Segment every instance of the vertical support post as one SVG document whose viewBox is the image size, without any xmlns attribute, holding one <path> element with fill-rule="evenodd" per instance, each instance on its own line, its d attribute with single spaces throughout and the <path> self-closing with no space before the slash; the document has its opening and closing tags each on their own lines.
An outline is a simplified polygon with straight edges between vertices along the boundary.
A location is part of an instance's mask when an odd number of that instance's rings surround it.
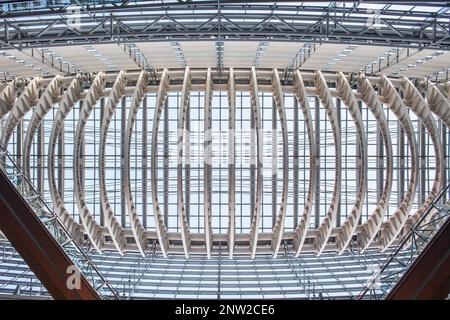
<svg viewBox="0 0 450 320">
<path fill-rule="evenodd" d="M 84 158 L 85 150 L 85 138 L 84 134 L 82 138 L 81 136 L 80 147 L 80 153 L 79 155 L 82 168 L 85 168 L 85 156 Z M 80 182 L 81 189 L 83 190 L 83 194 L 85 191 L 85 177 L 84 170 L 79 170 Z M 81 117 L 81 111 L 83 107 L 84 100 L 80 100 L 79 105 L 79 117 Z M 78 215 L 80 224 L 82 223 L 81 216 L 82 215 Z"/>
<path fill-rule="evenodd" d="M 126 121 L 127 123 L 126 114 L 126 98 L 121 99 L 121 148 L 120 146 L 121 154 L 121 185 L 125 185 L 126 181 L 124 181 L 125 175 L 124 169 L 125 159 L 125 141 Z M 126 204 L 124 188 L 121 188 L 121 224 L 124 228 L 126 225 Z"/>
<path fill-rule="evenodd" d="M 405 173 L 405 133 L 403 128 L 400 123 L 400 122 L 397 123 L 398 127 L 398 158 L 397 162 L 400 169 L 399 171 L 398 186 L 398 197 L 397 201 L 398 201 L 397 205 L 399 206 L 403 200 L 404 195 L 405 191 L 404 189 Z"/>
<path fill-rule="evenodd" d="M 147 94 L 145 94 L 143 99 L 143 103 L 142 107 L 143 115 L 142 132 L 143 130 L 142 145 L 142 223 L 144 228 L 147 228 L 147 182 L 148 152 L 147 147 L 148 143 L 147 126 Z"/>
<path fill-rule="evenodd" d="M 191 181 L 190 154 L 191 154 L 190 149 L 191 144 L 190 141 L 190 133 L 191 105 L 190 100 L 187 105 L 185 131 L 186 129 L 185 146 L 185 204 L 186 216 L 188 224 L 190 225 L 190 193 L 191 195 L 190 188 Z"/>
<path fill-rule="evenodd" d="M 316 180 L 315 203 L 315 228 L 318 228 L 320 224 L 320 195 L 321 197 L 320 188 L 320 105 L 319 98 L 315 95 L 315 125 L 316 159 Z"/>
<path fill-rule="evenodd" d="M 19 168 L 22 169 L 22 143 L 23 131 L 22 133 L 23 127 L 23 122 L 20 122 L 17 126 L 17 134 L 16 153 L 16 162 Z"/>
<path fill-rule="evenodd" d="M 250 213 L 251 218 L 250 225 L 252 222 L 253 216 L 252 212 L 253 213 L 255 209 L 255 186 L 256 158 L 256 150 L 255 121 L 253 112 L 251 112 L 250 127 Z"/>
<path fill-rule="evenodd" d="M 293 221 L 294 231 L 297 227 L 298 223 L 298 211 L 299 201 L 298 199 L 299 195 L 299 147 L 298 143 L 299 135 L 299 129 L 298 122 L 299 118 L 298 107 L 298 102 L 295 96 L 293 98 L 294 107 L 293 112 L 294 123 L 293 126 L 293 150 L 294 154 L 293 159 L 293 202 Z M 315 168 L 310 168 L 310 170 L 315 170 Z"/>
<path fill-rule="evenodd" d="M 164 203 L 163 205 L 164 223 L 168 229 L 168 222 L 169 200 L 169 109 L 168 111 L 169 105 L 169 95 L 165 101 L 164 112 L 163 130 L 164 134 L 163 159 L 163 199 Z"/>
<path fill-rule="evenodd" d="M 43 155 L 45 151 L 43 149 L 44 145 L 43 140 L 43 135 L 44 135 L 43 131 L 44 127 L 43 126 L 43 119 L 37 130 L 37 171 L 36 169 L 37 175 L 37 190 L 39 194 L 43 194 L 43 187 L 44 185 L 43 180 L 44 176 L 43 171 Z"/>
<path fill-rule="evenodd" d="M 65 148 L 64 141 L 64 122 L 62 122 L 60 131 L 58 135 L 58 147 L 57 151 L 58 165 L 57 171 L 58 183 L 58 190 L 62 199 L 64 199 L 64 167 L 65 161 L 64 157 L 65 151 L 64 153 Z"/>
<path fill-rule="evenodd" d="M 427 169 L 426 164 L 426 136 L 425 127 L 424 125 L 420 120 L 418 124 L 419 130 L 419 136 L 420 158 L 420 174 L 419 195 L 420 201 L 422 204 L 425 200 L 426 196 L 426 173 Z"/>
<path fill-rule="evenodd" d="M 335 101 L 336 111 L 338 122 L 339 123 L 341 123 L 341 100 L 340 98 L 336 98 Z M 335 226 L 337 227 L 341 225 L 341 205 L 342 201 L 339 201 L 338 208 L 337 207 Z M 359 154 L 358 151 L 358 145 L 356 153 Z M 347 158 L 346 156 L 345 163 L 347 163 Z M 356 185 L 358 185 L 358 182 L 356 182 Z M 347 135 L 346 138 L 348 138 Z M 345 166 L 346 168 L 348 167 L 346 166 Z M 346 127 L 347 129 L 347 124 Z M 358 180 L 358 175 L 357 178 Z"/>
<path fill-rule="evenodd" d="M 272 175 L 272 228 L 275 226 L 277 217 L 277 124 L 276 120 L 277 116 L 277 111 L 275 102 L 272 97 L 272 133 L 271 137 L 272 139 L 271 143 L 272 153 L 272 171 L 271 169 Z"/>
<path fill-rule="evenodd" d="M 100 100 L 100 124 L 104 123 L 103 122 L 104 113 L 105 105 L 105 99 L 103 96 Z M 103 207 L 104 206 L 100 205 L 100 224 L 101 226 L 105 226 L 104 215 L 103 211 Z"/>
<path fill-rule="evenodd" d="M 443 169 L 442 186 L 446 186 L 448 182 L 447 176 L 448 178 L 448 161 L 449 157 L 448 150 L 448 133 L 449 131 L 442 121 L 440 123 L 441 127 L 442 137 L 443 159 Z M 448 199 L 448 195 L 446 192 L 443 196 L 443 202 L 446 202 Z"/>
<path fill-rule="evenodd" d="M 361 172 L 361 168 L 362 162 L 361 164 L 361 159 L 360 154 L 361 156 L 361 151 L 360 149 L 361 147 L 357 142 L 356 147 L 356 154 L 358 155 L 358 159 L 356 164 L 357 172 Z M 359 100 L 357 102 L 360 114 L 362 115 L 362 102 L 363 101 Z M 360 181 L 360 177 L 358 173 L 356 176 L 356 185 L 359 185 Z M 363 212 L 360 216 L 358 223 L 360 226 L 362 223 Z M 366 196 L 367 194 L 367 180 L 369 179 L 366 179 L 365 184 Z M 366 170 L 365 174 L 365 177 L 368 177 L 368 172 Z M 368 166 L 364 169 L 367 170 Z M 364 135 L 367 133 L 363 132 Z M 367 125 L 366 128 L 368 128 Z M 366 139 L 365 139 L 366 141 L 368 140 Z"/>
<path fill-rule="evenodd" d="M 383 140 L 381 131 L 379 127 L 380 126 L 377 126 L 376 133 L 376 156 L 377 162 L 376 160 L 377 174 L 376 186 L 377 188 L 377 202 L 379 201 L 382 195 L 383 189 L 383 180 L 384 164 L 384 160 L 383 162 L 384 155 Z"/>
</svg>

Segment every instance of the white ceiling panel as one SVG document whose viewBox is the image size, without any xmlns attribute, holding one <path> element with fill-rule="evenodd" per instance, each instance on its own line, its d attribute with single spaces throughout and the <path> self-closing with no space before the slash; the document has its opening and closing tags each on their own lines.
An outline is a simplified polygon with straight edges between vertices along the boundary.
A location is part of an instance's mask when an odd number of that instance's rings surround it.
<svg viewBox="0 0 450 320">
<path fill-rule="evenodd" d="M 265 54 L 260 59 L 259 67 L 266 68 L 285 68 L 292 62 L 299 50 L 303 47 L 303 43 L 292 42 L 292 43 L 273 42 L 269 42 L 268 47 Z"/>
<path fill-rule="evenodd" d="M 316 70 L 321 70 L 325 64 L 329 62 L 340 52 L 348 46 L 344 44 L 324 44 L 316 48 L 316 49 L 301 67 L 301 69 Z"/>
<path fill-rule="evenodd" d="M 254 42 L 234 41 L 224 41 L 224 67 L 228 68 L 231 67 L 240 68 L 238 67 L 246 68 L 251 67 L 253 63 L 256 52 L 258 48 L 259 42 L 253 41 Z"/>
<path fill-rule="evenodd" d="M 217 61 L 216 50 L 214 41 L 185 41 L 179 43 L 184 55 L 187 65 L 191 67 L 217 67 Z"/>
<path fill-rule="evenodd" d="M 178 61 L 176 56 L 171 46 L 170 42 L 150 42 L 148 43 L 136 43 L 137 46 L 145 56 L 148 60 L 149 64 L 156 68 L 178 68 L 183 67 Z"/>
</svg>

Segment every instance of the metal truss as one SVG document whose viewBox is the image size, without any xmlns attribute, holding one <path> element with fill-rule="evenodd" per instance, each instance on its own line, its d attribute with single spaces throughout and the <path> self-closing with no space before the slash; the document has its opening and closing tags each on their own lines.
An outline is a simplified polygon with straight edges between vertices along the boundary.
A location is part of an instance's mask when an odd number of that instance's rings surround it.
<svg viewBox="0 0 450 320">
<path fill-rule="evenodd" d="M 341 5 L 331 2 L 322 6 L 314 6 L 306 3 L 286 1 L 252 3 L 231 0 L 213 1 L 195 1 L 189 2 L 172 1 L 168 2 L 151 1 L 133 2 L 83 1 L 76 27 L 72 24 L 73 11 L 68 9 L 70 1 L 59 1 L 50 6 L 38 5 L 31 11 L 14 7 L 14 4 L 4 4 L 0 26 L 0 42 L 2 48 L 14 47 L 19 48 L 45 47 L 99 43 L 132 43 L 148 41 L 215 40 L 218 44 L 218 58 L 221 65 L 221 41 L 232 40 L 321 42 L 347 43 L 405 47 L 450 49 L 449 24 L 449 14 L 445 1 L 427 2 L 426 6 L 437 7 L 436 12 L 426 12 L 419 9 L 407 10 L 396 9 L 391 6 L 399 2 L 381 1 L 372 1 L 381 5 L 379 10 L 369 10 L 358 2 L 354 1 Z M 421 1 L 408 1 L 408 5 L 423 5 Z M 137 58 L 136 63 L 148 65 L 142 58 Z M 376 18 L 377 28 L 370 27 Z M 415 19 L 410 19 L 412 11 Z M 245 19 L 241 18 L 245 11 Z"/>
<path fill-rule="evenodd" d="M 90 241 L 79 242 L 66 227 L 64 222 L 61 219 L 51 208 L 51 207 L 39 192 L 35 188 L 32 182 L 27 176 L 19 167 L 13 158 L 6 149 L 0 146 L 0 153 L 1 159 L 0 164 L 0 168 L 9 178 L 28 204 L 34 211 L 36 215 L 69 257 L 73 263 L 85 277 L 101 297 L 106 298 L 118 298 L 117 293 L 92 260 L 90 254 Z"/>
<path fill-rule="evenodd" d="M 450 203 L 443 201 L 443 197 L 450 188 L 450 184 L 447 184 L 437 195 L 420 217 L 403 237 L 401 241 L 392 251 L 378 269 L 374 273 L 358 296 L 358 300 L 366 298 L 373 299 L 384 299 L 386 296 L 405 273 L 414 261 L 423 250 L 433 237 L 448 220 L 450 217 Z"/>
<path fill-rule="evenodd" d="M 226 259 L 215 253 L 210 258 L 194 256 L 186 260 L 183 255 L 177 255 L 166 258 L 155 251 L 155 243 L 151 246 L 149 255 L 145 257 L 135 253 L 123 256 L 114 251 L 104 255 L 92 253 L 93 262 L 114 287 L 120 299 L 134 300 L 154 298 L 158 299 L 195 298 L 245 299 L 252 298 L 289 298 L 314 300 L 325 299 L 356 299 L 359 293 L 373 276 L 373 270 L 379 268 L 382 262 L 389 256 L 390 252 L 382 253 L 372 249 L 363 254 L 346 252 L 339 256 L 329 253 L 324 253 L 318 257 L 313 254 L 308 254 L 295 258 L 291 246 L 284 241 L 277 259 L 272 259 L 271 255 L 259 256 L 252 260 L 241 257 Z M 0 241 L 0 295 L 16 294 L 22 298 L 49 298 L 48 293 L 8 241 Z M 400 251 L 397 257 L 401 263 L 403 254 L 407 260 L 407 253 Z"/>
<path fill-rule="evenodd" d="M 445 134 L 445 121 L 449 113 L 448 101 L 435 85 L 426 80 L 415 85 L 407 78 L 391 79 L 384 76 L 368 77 L 361 75 L 356 79 L 342 73 L 301 72 L 296 70 L 293 83 L 282 84 L 280 79 L 285 70 L 230 69 L 187 69 L 166 70 L 156 74 L 157 82 L 153 81 L 146 70 L 140 72 L 98 73 L 81 86 L 82 74 L 76 77 L 34 78 L 25 86 L 15 88 L 18 97 L 14 101 L 9 97 L 1 101 L 12 104 L 4 109 L 10 111 L 2 118 L 3 130 L 1 140 L 3 148 L 14 147 L 9 141 L 19 126 L 28 121 L 25 144 L 17 146 L 19 163 L 30 173 L 24 175 L 29 179 L 48 173 L 49 197 L 52 201 L 55 212 L 75 242 L 81 242 L 85 233 L 98 253 L 115 249 L 121 254 L 137 252 L 146 257 L 151 245 L 166 258 L 183 253 L 187 257 L 201 255 L 212 257 L 226 242 L 230 258 L 241 256 L 278 255 L 284 240 L 292 249 L 296 258 L 300 254 L 334 252 L 342 254 L 351 247 L 364 251 L 373 248 L 387 250 L 398 242 L 428 209 L 442 185 L 446 184 L 445 143 L 440 142 L 438 125 Z M 249 123 L 254 122 L 255 149 L 250 167 L 256 174 L 250 184 L 250 192 L 254 184 L 248 232 L 236 232 L 236 165 L 228 162 L 228 226 L 225 233 L 213 231 L 213 221 L 219 218 L 213 208 L 216 202 L 212 188 L 212 167 L 208 160 L 212 138 L 207 132 L 213 128 L 213 96 L 216 91 L 228 92 L 228 128 L 236 129 L 236 92 L 248 92 Z M 287 199 L 289 195 L 290 167 L 288 159 L 291 153 L 284 94 L 291 94 L 302 111 L 305 134 L 308 138 L 310 171 L 303 214 L 293 229 L 286 228 Z M 158 127 L 169 93 L 181 93 L 177 105 L 177 183 L 177 232 L 169 232 L 165 216 L 169 214 L 168 209 L 161 210 L 158 197 L 158 173 L 169 168 L 158 168 Z M 271 232 L 262 232 L 264 191 L 262 149 L 264 110 L 261 94 L 269 92 L 281 124 L 282 186 L 278 216 L 274 215 Z M 133 134 L 136 129 L 137 114 L 148 93 L 156 94 L 151 147 L 151 182 L 154 228 L 149 228 L 141 222 L 144 218 L 136 205 L 136 191 L 131 179 Z M 182 163 L 187 154 L 190 123 L 188 110 L 192 92 L 204 92 L 203 121 L 205 157 L 202 162 L 203 184 L 198 191 L 203 195 L 203 232 L 194 232 L 188 214 L 191 178 L 188 174 L 188 162 Z M 123 103 L 123 176 L 118 181 L 125 200 L 122 217 L 128 212 L 129 224 L 119 223 L 112 208 L 106 185 L 105 147 L 115 107 L 128 96 L 132 96 L 128 117 Z M 364 102 L 376 119 L 370 124 L 379 128 L 386 151 L 386 168 L 378 168 L 381 178 L 377 180 L 377 205 L 365 222 L 361 223 L 361 209 L 367 200 L 367 157 L 368 141 L 364 138 L 369 128 L 363 122 L 360 101 Z M 79 114 L 74 114 L 73 179 L 78 210 L 72 215 L 66 209 L 63 196 L 64 186 L 57 186 L 55 172 L 62 170 L 60 162 L 55 167 L 55 147 L 63 126 L 69 112 L 78 101 L 82 102 Z M 98 167 L 99 200 L 102 210 L 101 222 L 94 216 L 87 198 L 97 194 L 97 190 L 89 190 L 85 182 L 87 167 L 84 158 L 84 143 L 91 137 L 85 134 L 90 114 L 94 116 L 103 97 L 108 97 L 100 127 Z M 409 143 L 398 146 L 399 152 L 409 147 L 410 172 L 407 191 L 397 204 L 399 208 L 385 218 L 393 185 L 393 148 L 387 110 L 393 114 L 390 121 L 402 126 Z M 316 179 L 321 165 L 315 149 L 321 139 L 332 140 L 334 171 L 331 198 L 324 199 L 328 208 L 325 216 L 316 215 L 317 227 L 310 227 L 313 199 L 322 196 L 316 189 L 322 181 Z M 435 177 L 431 188 L 425 190 L 423 177 L 419 182 L 419 171 L 428 170 L 425 162 L 419 167 L 419 156 L 424 157 L 426 152 L 417 146 L 412 118 L 413 113 L 418 117 L 416 121 L 428 131 L 435 154 Z M 56 114 L 53 120 L 48 148 L 48 165 L 30 166 L 33 147 L 39 143 L 32 138 L 44 115 L 59 103 Z M 348 194 L 342 188 L 347 182 L 343 172 L 349 169 L 342 165 L 345 158 L 355 158 L 355 197 L 344 221 L 338 221 L 339 205 Z M 350 157 L 344 153 L 342 121 L 340 117 L 347 112 L 354 127 L 355 155 Z M 331 125 L 329 132 L 324 134 L 312 126 L 320 120 L 317 115 L 312 118 L 308 97 L 318 98 L 322 103 L 327 120 L 322 122 Z M 229 160 L 236 157 L 234 132 L 228 132 Z M 13 92 L 6 86 L 0 96 L 7 97 Z M 346 111 L 337 113 L 341 100 L 347 106 Z M 33 107 L 34 111 L 29 120 L 24 120 Z M 277 199 L 272 197 L 272 207 L 278 206 Z M 405 169 L 403 164 L 397 168 L 402 173 Z M 422 190 L 420 198 L 416 196 L 418 189 Z M 405 179 L 396 181 L 405 185 Z M 81 224 L 75 222 L 79 215 Z M 396 194 L 403 194 L 400 187 Z M 39 98 L 38 90 L 44 93 Z"/>
</svg>

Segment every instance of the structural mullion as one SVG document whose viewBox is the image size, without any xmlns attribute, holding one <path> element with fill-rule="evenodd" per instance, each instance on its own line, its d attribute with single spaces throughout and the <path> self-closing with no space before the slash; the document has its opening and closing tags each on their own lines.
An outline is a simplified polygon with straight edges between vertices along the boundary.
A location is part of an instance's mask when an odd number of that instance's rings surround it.
<svg viewBox="0 0 450 320">
<path fill-rule="evenodd" d="M 142 109 L 142 139 L 142 219 L 143 227 L 147 229 L 147 183 L 148 175 L 147 177 L 148 157 L 148 152 L 147 147 L 148 143 L 147 122 L 147 111 L 148 113 L 147 106 L 148 108 L 147 101 L 147 95 L 144 95 Z"/>
<path fill-rule="evenodd" d="M 314 98 L 315 106 L 315 124 L 316 156 L 316 180 L 315 203 L 315 215 L 314 220 L 315 228 L 318 228 L 320 223 L 320 198 L 321 194 L 320 189 L 320 139 L 321 135 L 320 116 L 320 104 L 319 99 L 316 95 Z"/>
<path fill-rule="evenodd" d="M 103 122 L 105 105 L 105 99 L 103 96 L 100 100 L 100 124 L 104 123 Z M 101 205 L 99 206 L 100 212 L 100 224 L 101 226 L 105 226 L 105 222 L 103 210 L 103 206 Z"/>
<path fill-rule="evenodd" d="M 169 227 L 168 223 L 169 201 L 169 108 L 169 102 L 170 96 L 168 96 L 165 102 L 164 110 L 163 129 L 164 134 L 163 135 L 163 184 L 163 210 L 164 222 L 167 228 Z"/>
<path fill-rule="evenodd" d="M 338 122 L 339 123 L 341 124 L 341 101 L 340 97 L 335 99 L 336 105 L 336 110 Z M 341 205 L 342 201 L 339 201 L 337 210 L 336 215 L 336 220 L 335 225 L 336 227 L 340 226 L 341 222 Z M 347 123 L 348 125 L 347 118 L 347 112 L 346 114 L 345 124 L 346 132 L 346 139 L 348 139 L 347 128 Z M 348 165 L 347 163 L 348 159 L 348 155 L 345 151 L 345 159 L 346 169 L 348 169 Z M 346 150 L 347 152 L 347 144 L 346 146 Z M 346 170 L 346 174 L 347 172 L 349 170 Z M 358 155 L 358 151 L 357 149 L 357 153 Z"/>
<path fill-rule="evenodd" d="M 294 231 L 297 227 L 298 223 L 299 189 L 299 144 L 298 140 L 299 136 L 299 129 L 298 120 L 299 122 L 298 102 L 295 96 L 293 98 L 294 109 L 293 110 L 293 154 L 294 152 L 293 159 L 293 218 L 293 225 Z M 310 170 L 314 170 L 314 168 L 310 168 Z"/>
<path fill-rule="evenodd" d="M 121 100 L 121 143 L 120 147 L 121 159 L 121 168 L 120 172 L 121 186 L 125 186 L 126 181 L 124 181 L 125 177 L 124 164 L 125 166 L 125 141 L 126 121 L 127 123 L 126 114 L 126 98 Z M 124 228 L 126 225 L 126 208 L 125 191 L 123 187 L 121 187 L 121 224 Z"/>
<path fill-rule="evenodd" d="M 272 228 L 275 226 L 277 217 L 277 111 L 275 102 L 273 98 L 272 99 L 272 136 L 271 134 L 272 142 L 272 147 L 271 145 L 272 153 L 272 209 Z"/>
<path fill-rule="evenodd" d="M 58 147 L 57 152 L 58 166 L 57 170 L 58 184 L 58 190 L 62 199 L 64 199 L 64 185 L 65 187 L 64 180 L 64 176 L 65 169 L 64 171 L 65 159 L 64 154 L 65 149 L 64 140 L 64 122 L 62 122 L 59 134 L 58 135 Z"/>
</svg>

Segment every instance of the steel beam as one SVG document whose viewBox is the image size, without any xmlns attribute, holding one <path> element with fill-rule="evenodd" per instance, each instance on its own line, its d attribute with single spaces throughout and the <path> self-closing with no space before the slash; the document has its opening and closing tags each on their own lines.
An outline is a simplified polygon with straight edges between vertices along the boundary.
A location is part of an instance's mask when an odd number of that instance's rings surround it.
<svg viewBox="0 0 450 320">
<path fill-rule="evenodd" d="M 54 299 L 67 300 L 99 300 L 100 298 L 95 290 L 88 282 L 83 274 L 79 274 L 80 278 L 80 285 L 79 289 L 70 288 L 67 284 L 72 273 L 67 272 L 73 263 L 36 215 L 32 208 L 28 205 L 23 197 L 16 189 L 4 172 L 0 169 L 0 210 L 2 213 L 0 216 L 0 228 L 33 272 L 39 279 Z"/>
</svg>

